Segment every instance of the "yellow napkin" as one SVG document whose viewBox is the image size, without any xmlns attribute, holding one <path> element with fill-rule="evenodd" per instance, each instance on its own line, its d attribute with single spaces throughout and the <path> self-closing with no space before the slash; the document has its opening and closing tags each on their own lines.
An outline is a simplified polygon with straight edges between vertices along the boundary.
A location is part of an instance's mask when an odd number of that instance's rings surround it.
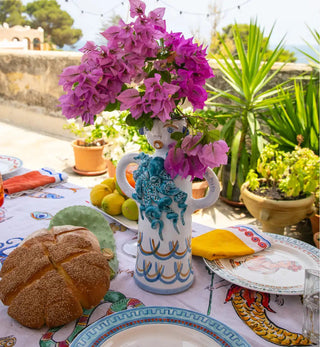
<svg viewBox="0 0 320 347">
<path fill-rule="evenodd" d="M 211 260 L 222 258 L 229 258 L 252 254 L 271 247 L 270 239 L 261 231 L 254 226 L 242 225 L 221 229 L 216 229 L 196 237 L 192 238 L 192 254 L 198 256 Z"/>
</svg>

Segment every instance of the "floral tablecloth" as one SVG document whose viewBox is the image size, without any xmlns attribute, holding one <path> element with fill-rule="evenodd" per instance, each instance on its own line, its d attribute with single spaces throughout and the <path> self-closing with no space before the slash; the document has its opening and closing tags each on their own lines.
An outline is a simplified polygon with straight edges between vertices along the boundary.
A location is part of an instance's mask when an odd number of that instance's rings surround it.
<svg viewBox="0 0 320 347">
<path fill-rule="evenodd" d="M 262 347 L 280 345 L 297 345 L 302 325 L 302 308 L 301 297 L 296 295 L 289 296 L 260 293 L 234 285 L 211 272 L 200 257 L 193 257 L 193 264 L 195 275 L 195 280 L 191 288 L 185 292 L 173 295 L 158 295 L 143 291 L 135 283 L 133 278 L 134 258 L 122 252 L 122 246 L 125 241 L 136 237 L 136 232 L 128 230 L 110 220 L 110 224 L 113 231 L 116 242 L 119 265 L 117 276 L 111 281 L 110 290 L 99 305 L 77 321 L 70 323 L 64 327 L 50 330 L 45 327 L 39 330 L 30 329 L 22 326 L 7 315 L 7 307 L 0 303 L 0 346 L 67 346 L 77 333 L 100 318 L 118 311 L 141 306 L 169 306 L 183 308 L 196 311 L 214 318 L 232 328 L 254 347 Z M 89 189 L 65 183 L 52 188 L 32 192 L 27 195 L 13 199 L 6 199 L 4 204 L 0 209 L 0 263 L 3 263 L 8 254 L 27 236 L 35 230 L 48 227 L 50 220 L 57 212 L 66 207 L 74 205 L 80 205 L 91 206 L 89 198 Z M 194 223 L 194 237 L 210 229 L 205 226 Z"/>
</svg>

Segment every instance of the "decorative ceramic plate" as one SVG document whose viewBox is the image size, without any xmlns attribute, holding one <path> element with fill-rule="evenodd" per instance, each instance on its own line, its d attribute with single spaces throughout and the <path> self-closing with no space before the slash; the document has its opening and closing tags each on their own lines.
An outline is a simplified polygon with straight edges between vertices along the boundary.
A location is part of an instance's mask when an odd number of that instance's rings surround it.
<svg viewBox="0 0 320 347">
<path fill-rule="evenodd" d="M 15 172 L 17 170 L 22 166 L 23 162 L 18 158 L 10 156 L 2 155 L 0 155 L 0 172 L 3 176 L 4 175 Z"/>
<path fill-rule="evenodd" d="M 99 208 L 97 208 L 98 210 L 109 218 L 131 230 L 136 231 L 138 231 L 138 222 L 136 221 L 130 220 L 123 216 L 124 215 L 119 215 L 113 216 L 108 214 L 101 209 Z"/>
<path fill-rule="evenodd" d="M 248 347 L 250 346 L 242 337 L 233 330 L 224 324 L 214 319 L 202 314 L 192 311 L 178 308 L 168 307 L 141 307 L 118 312 L 100 319 L 81 332 L 71 343 L 71 347 L 85 347 L 94 346 L 109 347 L 114 346 L 151 347 L 161 347 L 165 346 L 170 347 L 181 347 L 186 346 L 190 347 L 227 346 L 231 347 L 235 346 Z"/>
<path fill-rule="evenodd" d="M 211 261 L 203 259 L 207 266 L 218 275 L 228 281 L 243 287 L 262 292 L 287 295 L 298 295 L 303 294 L 304 284 L 304 269 L 309 268 L 319 269 L 320 265 L 320 250 L 311 245 L 296 239 L 276 234 L 267 233 L 272 239 L 272 246 L 264 251 L 250 255 L 234 258 L 219 259 Z"/>
<path fill-rule="evenodd" d="M 58 212 L 52 219 L 49 226 L 50 228 L 53 226 L 68 225 L 81 226 L 86 228 L 90 230 L 96 236 L 99 241 L 101 249 L 110 248 L 115 256 L 109 261 L 109 264 L 115 274 L 118 268 L 118 262 L 116 252 L 116 248 L 114 236 L 113 232 L 110 227 L 107 221 L 99 211 L 90 207 L 86 206 L 77 205 L 65 208 Z"/>
</svg>

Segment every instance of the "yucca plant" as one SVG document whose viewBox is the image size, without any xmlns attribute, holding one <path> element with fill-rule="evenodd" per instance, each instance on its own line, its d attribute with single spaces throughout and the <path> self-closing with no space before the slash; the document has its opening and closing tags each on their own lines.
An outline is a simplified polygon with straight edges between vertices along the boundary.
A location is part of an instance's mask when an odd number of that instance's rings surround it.
<svg viewBox="0 0 320 347">
<path fill-rule="evenodd" d="M 270 111 L 262 117 L 271 130 L 271 134 L 263 134 L 271 142 L 278 144 L 280 149 L 288 152 L 293 150 L 298 142 L 300 146 L 309 148 L 319 156 L 319 104 L 320 96 L 319 83 L 310 76 L 308 83 L 303 83 L 303 80 L 295 80 L 293 93 L 281 90 L 280 93 L 283 97 L 282 101 L 270 107 Z"/>
<path fill-rule="evenodd" d="M 244 181 L 249 170 L 256 167 L 257 160 L 263 147 L 264 139 L 259 134 L 260 125 L 259 112 L 278 102 L 282 99 L 277 87 L 268 87 L 268 85 L 286 63 L 281 63 L 277 68 L 273 68 L 283 50 L 283 38 L 266 61 L 262 60 L 268 47 L 273 28 L 267 37 L 264 37 L 264 31 L 258 26 L 256 21 L 250 21 L 247 49 L 242 41 L 237 25 L 233 26 L 236 54 L 239 60 L 235 60 L 222 37 L 219 37 L 226 54 L 220 59 L 214 57 L 222 74 L 231 89 L 227 90 L 218 89 L 213 86 L 208 86 L 208 92 L 212 95 L 208 102 L 208 106 L 218 107 L 225 114 L 215 117 L 223 123 L 221 134 L 231 148 L 229 153 L 230 169 L 230 177 L 227 189 L 223 187 L 222 193 L 230 200 L 238 200 L 239 196 L 234 197 L 233 188 L 239 189 Z"/>
</svg>

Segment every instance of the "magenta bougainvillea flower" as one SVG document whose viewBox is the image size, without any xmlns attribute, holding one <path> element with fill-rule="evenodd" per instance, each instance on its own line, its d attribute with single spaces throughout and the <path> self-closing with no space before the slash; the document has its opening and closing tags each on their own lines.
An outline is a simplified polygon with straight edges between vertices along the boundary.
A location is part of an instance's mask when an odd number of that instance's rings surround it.
<svg viewBox="0 0 320 347">
<path fill-rule="evenodd" d="M 186 38 L 180 33 L 169 33 L 166 29 L 166 23 L 163 17 L 165 12 L 165 8 L 158 8 L 146 14 L 146 4 L 140 0 L 129 0 L 130 6 L 130 15 L 133 21 L 126 23 L 121 19 L 118 25 L 112 26 L 101 33 L 107 40 L 106 45 L 97 46 L 94 42 L 89 42 L 80 50 L 83 54 L 80 65 L 67 67 L 60 76 L 59 84 L 63 86 L 65 94 L 59 98 L 63 114 L 68 118 L 81 118 L 83 122 L 93 124 L 96 115 L 105 110 L 116 109 L 130 111 L 131 123 L 135 122 L 137 126 L 152 126 L 153 118 L 165 122 L 182 113 L 179 107 L 187 99 L 192 106 L 194 111 L 198 109 L 203 109 L 207 98 L 207 93 L 204 87 L 207 79 L 214 77 L 212 70 L 206 58 L 206 49 L 191 38 Z M 170 148 L 166 161 L 166 168 L 172 176 L 179 175 L 183 176 L 202 177 L 207 167 L 214 167 L 226 163 L 226 157 L 227 145 L 219 141 L 214 142 L 207 136 L 197 132 L 186 134 Z"/>
</svg>

